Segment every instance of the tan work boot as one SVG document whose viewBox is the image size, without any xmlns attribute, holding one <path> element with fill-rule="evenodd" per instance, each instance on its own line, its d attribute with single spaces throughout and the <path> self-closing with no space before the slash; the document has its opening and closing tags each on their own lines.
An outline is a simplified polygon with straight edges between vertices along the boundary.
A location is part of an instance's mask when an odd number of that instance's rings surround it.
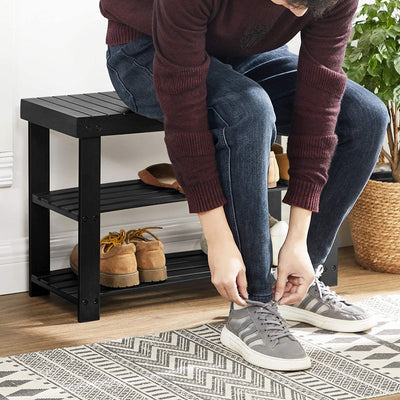
<svg viewBox="0 0 400 400">
<path fill-rule="evenodd" d="M 126 244 L 126 231 L 122 229 L 118 232 L 111 232 L 100 240 L 100 284 L 107 287 L 117 288 L 135 286 L 140 283 L 135 253 L 136 249 L 133 243 Z M 73 249 L 70 258 L 70 266 L 74 273 L 78 275 L 78 244 Z"/>
<path fill-rule="evenodd" d="M 158 227 L 148 227 L 129 231 L 128 230 L 126 241 L 128 243 L 133 243 L 136 247 L 136 258 L 139 272 L 140 282 L 157 282 L 166 280 L 167 278 L 166 259 L 163 251 L 164 245 L 154 234 L 149 231 L 149 229 L 162 229 Z M 146 233 L 150 235 L 156 240 L 149 239 L 143 236 Z"/>
</svg>

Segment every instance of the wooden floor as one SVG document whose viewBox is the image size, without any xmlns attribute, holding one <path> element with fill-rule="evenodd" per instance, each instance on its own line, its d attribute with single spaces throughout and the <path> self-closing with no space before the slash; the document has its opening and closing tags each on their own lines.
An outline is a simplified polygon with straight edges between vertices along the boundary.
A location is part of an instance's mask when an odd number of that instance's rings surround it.
<svg viewBox="0 0 400 400">
<path fill-rule="evenodd" d="M 175 287 L 150 292 L 108 297 L 101 301 L 101 320 L 87 323 L 77 323 L 75 306 L 53 294 L 49 296 L 30 298 L 27 293 L 0 296 L 0 357 L 9 355 L 110 340 L 128 336 L 134 336 L 195 326 L 204 323 L 225 320 L 230 306 L 216 291 L 209 282 L 191 284 L 181 284 Z M 400 275 L 380 273 L 365 270 L 358 266 L 355 260 L 352 247 L 339 249 L 339 285 L 333 289 L 352 302 L 376 295 L 400 294 Z M 380 400 L 400 400 L 400 394 L 378 398 Z"/>
</svg>

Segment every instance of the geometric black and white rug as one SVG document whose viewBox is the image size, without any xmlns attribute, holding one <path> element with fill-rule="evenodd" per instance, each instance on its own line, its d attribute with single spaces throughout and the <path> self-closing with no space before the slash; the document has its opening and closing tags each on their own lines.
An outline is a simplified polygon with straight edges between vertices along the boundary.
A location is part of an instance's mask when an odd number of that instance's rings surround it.
<svg viewBox="0 0 400 400">
<path fill-rule="evenodd" d="M 294 324 L 292 330 L 312 359 L 312 369 L 299 372 L 277 372 L 252 366 L 219 343 L 219 335 L 223 324 L 206 324 L 199 327 L 87 345 L 51 350 L 0 358 L 0 400 L 57 400 L 61 399 L 102 400 L 213 400 L 221 399 L 238 400 L 278 399 L 303 400 L 335 400 L 366 399 L 400 392 L 400 296 L 371 297 L 360 304 L 373 310 L 378 317 L 379 325 L 368 332 L 355 334 L 335 333 L 315 328 L 305 324 Z"/>
</svg>

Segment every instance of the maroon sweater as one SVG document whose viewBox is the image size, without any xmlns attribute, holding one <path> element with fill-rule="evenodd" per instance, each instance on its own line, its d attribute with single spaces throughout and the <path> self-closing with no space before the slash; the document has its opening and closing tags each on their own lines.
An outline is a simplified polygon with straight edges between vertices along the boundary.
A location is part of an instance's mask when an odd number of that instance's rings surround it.
<svg viewBox="0 0 400 400">
<path fill-rule="evenodd" d="M 337 137 L 334 133 L 341 100 L 346 84 L 346 78 L 341 67 L 347 42 L 351 31 L 351 21 L 357 6 L 358 0 L 339 0 L 335 7 L 318 20 L 308 13 L 299 18 L 282 6 L 277 5 L 268 0 L 100 0 L 101 13 L 109 20 L 106 42 L 110 45 L 124 44 L 144 35 L 152 35 L 155 47 L 154 80 L 157 95 L 164 114 L 166 147 L 178 179 L 186 194 L 190 212 L 201 212 L 221 206 L 226 202 L 220 183 L 216 164 L 214 143 L 208 124 L 206 98 L 206 78 L 209 65 L 209 56 L 226 57 L 249 55 L 271 50 L 284 45 L 301 30 L 301 47 L 299 55 L 297 85 L 292 122 L 292 131 L 288 141 L 288 154 L 291 168 L 289 186 L 283 202 L 318 212 L 320 194 L 327 180 L 329 167 L 336 147 Z"/>
</svg>

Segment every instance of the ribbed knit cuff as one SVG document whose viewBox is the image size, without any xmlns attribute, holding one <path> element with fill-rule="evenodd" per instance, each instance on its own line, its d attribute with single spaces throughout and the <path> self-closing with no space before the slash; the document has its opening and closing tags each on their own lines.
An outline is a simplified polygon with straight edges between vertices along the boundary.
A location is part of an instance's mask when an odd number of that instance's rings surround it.
<svg viewBox="0 0 400 400">
<path fill-rule="evenodd" d="M 282 201 L 288 205 L 300 207 L 314 212 L 319 212 L 319 201 L 321 193 L 323 189 L 324 185 L 320 185 L 310 182 L 300 180 L 294 178 L 290 178 L 289 182 L 289 186 L 287 192 Z"/>
<path fill-rule="evenodd" d="M 216 208 L 225 204 L 226 203 L 226 199 L 223 193 L 222 188 L 220 184 L 219 179 L 209 181 L 205 182 L 191 186 L 184 187 L 185 194 L 187 199 L 190 213 L 197 213 L 207 211 Z"/>
</svg>

